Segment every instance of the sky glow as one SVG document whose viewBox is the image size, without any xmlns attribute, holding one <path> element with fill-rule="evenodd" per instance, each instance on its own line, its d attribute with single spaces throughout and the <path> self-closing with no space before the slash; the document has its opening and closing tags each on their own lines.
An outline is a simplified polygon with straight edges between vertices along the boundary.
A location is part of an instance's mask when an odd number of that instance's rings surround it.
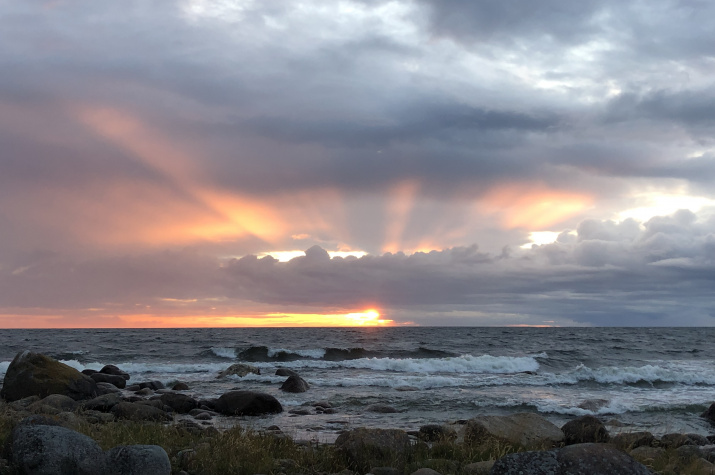
<svg viewBox="0 0 715 475">
<path fill-rule="evenodd" d="M 498 2 L 463 0 L 230 1 L 102 2 L 4 2 L 0 7 L 0 225 L 0 327 L 392 325 L 714 325 L 715 264 L 715 32 L 701 19 L 715 17 L 715 4 L 669 0 L 624 4 L 615 0 Z"/>
</svg>

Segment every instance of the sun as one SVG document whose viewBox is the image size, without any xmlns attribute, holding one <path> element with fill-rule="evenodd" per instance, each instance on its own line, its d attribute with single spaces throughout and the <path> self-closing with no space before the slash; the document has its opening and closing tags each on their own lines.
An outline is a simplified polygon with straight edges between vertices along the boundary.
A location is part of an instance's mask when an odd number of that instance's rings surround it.
<svg viewBox="0 0 715 475">
<path fill-rule="evenodd" d="M 372 309 L 362 312 L 345 314 L 344 318 L 349 321 L 358 326 L 369 326 L 386 325 L 393 322 L 390 320 L 384 320 L 380 318 L 381 316 L 379 312 Z"/>
</svg>

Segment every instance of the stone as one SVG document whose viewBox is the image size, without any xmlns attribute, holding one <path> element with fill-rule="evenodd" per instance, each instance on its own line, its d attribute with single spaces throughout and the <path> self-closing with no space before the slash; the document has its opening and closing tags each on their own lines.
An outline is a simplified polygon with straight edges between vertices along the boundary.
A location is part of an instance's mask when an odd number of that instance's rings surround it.
<svg viewBox="0 0 715 475">
<path fill-rule="evenodd" d="M 165 450 L 161 447 L 157 445 L 129 445 L 127 446 L 118 446 L 111 449 L 106 453 L 108 460 L 116 472 L 122 475 L 171 475 L 171 464 L 168 456 Z"/>
<path fill-rule="evenodd" d="M 628 452 L 638 447 L 644 446 L 655 447 L 656 440 L 652 433 L 645 431 L 638 431 L 640 432 L 621 433 L 612 437 L 610 442 L 619 449 Z"/>
<path fill-rule="evenodd" d="M 114 385 L 110 383 L 101 382 L 97 382 L 98 391 L 98 395 L 101 395 L 113 393 L 119 393 L 121 392 L 119 388 Z"/>
<path fill-rule="evenodd" d="M 399 413 L 400 411 L 392 406 L 387 404 L 381 403 L 378 403 L 369 405 L 364 409 L 368 412 L 381 413 Z"/>
<path fill-rule="evenodd" d="M 160 399 L 163 404 L 170 407 L 176 412 L 180 414 L 185 414 L 198 407 L 198 402 L 193 398 L 187 395 L 178 393 L 166 393 L 161 395 Z"/>
<path fill-rule="evenodd" d="M 155 381 L 140 382 L 139 385 L 140 390 L 143 389 L 147 388 L 154 391 L 161 389 L 165 389 L 165 388 L 164 384 L 160 381 L 154 380 Z"/>
<path fill-rule="evenodd" d="M 454 440 L 457 436 L 456 432 L 453 428 L 446 425 L 428 424 L 420 427 L 417 435 L 419 439 L 428 442 L 432 442 L 448 440 Z"/>
<path fill-rule="evenodd" d="M 702 413 L 701 416 L 702 417 L 706 419 L 710 422 L 714 424 L 715 424 L 715 402 L 709 406 L 707 410 Z"/>
<path fill-rule="evenodd" d="M 554 451 L 533 451 L 529 452 L 520 452 L 507 455 L 497 460 L 493 465 L 490 471 L 490 475 L 551 475 L 562 474 L 559 470 L 559 464 Z"/>
<path fill-rule="evenodd" d="M 108 383 L 113 385 L 120 389 L 126 388 L 126 380 L 121 376 L 109 374 L 105 374 L 100 372 L 101 373 L 94 373 L 90 376 L 95 382 L 100 383 Z"/>
<path fill-rule="evenodd" d="M 306 392 L 309 388 L 308 383 L 300 377 L 296 375 L 292 375 L 287 378 L 285 382 L 281 385 L 280 389 L 283 391 L 293 393 L 299 393 Z"/>
<path fill-rule="evenodd" d="M 52 394 L 30 405 L 28 409 L 32 411 L 35 406 L 42 405 L 51 407 L 61 411 L 73 411 L 80 405 L 77 401 L 67 396 L 60 394 Z"/>
<path fill-rule="evenodd" d="M 561 429 L 564 434 L 566 445 L 570 445 L 584 443 L 604 443 L 609 441 L 610 437 L 607 430 L 602 422 L 597 418 L 590 415 L 586 415 L 577 418 L 566 423 Z"/>
<path fill-rule="evenodd" d="M 665 449 L 658 447 L 640 446 L 630 451 L 629 455 L 639 462 L 647 465 L 651 465 L 655 460 L 661 457 L 666 453 Z"/>
<path fill-rule="evenodd" d="M 344 454 L 351 468 L 364 474 L 370 467 L 381 466 L 389 466 L 402 469 L 406 463 L 410 447 L 410 439 L 406 432 L 396 429 L 379 429 L 357 428 L 345 432 L 339 435 L 335 442 L 335 447 Z"/>
<path fill-rule="evenodd" d="M 222 414 L 227 415 L 247 415 L 251 416 L 256 415 L 280 413 L 283 409 L 280 403 L 273 396 L 263 393 L 248 391 L 239 391 L 230 391 L 220 396 L 216 403 L 216 410 Z"/>
<path fill-rule="evenodd" d="M 126 380 L 130 380 L 130 375 L 116 366 L 114 365 L 105 365 L 99 372 L 104 374 L 120 376 Z"/>
<path fill-rule="evenodd" d="M 490 472 L 495 462 L 494 460 L 488 460 L 486 461 L 476 462 L 463 466 L 462 472 L 466 475 L 488 475 Z"/>
<path fill-rule="evenodd" d="M 83 401 L 82 407 L 86 410 L 93 410 L 103 412 L 109 412 L 112 408 L 124 400 L 122 398 L 118 393 L 112 393 L 103 395 L 102 395 L 84 402 Z"/>
<path fill-rule="evenodd" d="M 687 435 L 678 433 L 664 434 L 660 439 L 660 446 L 667 449 L 671 448 L 675 449 L 685 445 L 697 445 Z"/>
<path fill-rule="evenodd" d="M 223 378 L 230 375 L 235 375 L 241 377 L 243 377 L 250 373 L 260 375 L 260 369 L 253 366 L 241 363 L 233 364 L 226 369 L 220 372 L 217 378 Z"/>
<path fill-rule="evenodd" d="M 12 431 L 10 443 L 11 461 L 20 473 L 43 475 L 93 475 L 111 473 L 107 458 L 97 443 L 89 437 L 63 427 L 42 425 L 21 425 Z"/>
<path fill-rule="evenodd" d="M 97 385 L 89 376 L 83 374 L 71 367 L 42 354 L 28 351 L 24 351 L 17 354 L 7 369 L 0 395 L 6 401 L 15 401 L 29 396 L 36 395 L 43 398 L 51 394 L 61 394 L 76 400 L 88 399 L 97 396 Z"/>
<path fill-rule="evenodd" d="M 468 421 L 465 428 L 465 442 L 473 444 L 485 444 L 497 442 L 509 444 L 514 448 L 523 448 L 527 450 L 534 450 L 551 448 L 561 443 L 564 439 L 564 434 L 559 428 L 541 416 L 533 413 L 519 413 L 506 416 L 479 416 Z"/>
<path fill-rule="evenodd" d="M 118 419 L 124 419 L 138 421 L 148 420 L 149 421 L 168 421 L 173 420 L 171 416 L 162 410 L 152 406 L 144 404 L 124 402 L 120 402 L 111 409 L 111 413 Z"/>
<path fill-rule="evenodd" d="M 276 376 L 285 376 L 289 377 L 290 376 L 294 376 L 299 377 L 298 373 L 292 370 L 285 368 L 278 368 L 275 373 Z"/>
<path fill-rule="evenodd" d="M 441 475 L 440 473 L 432 469 L 428 468 L 421 468 L 411 473 L 411 475 Z"/>
<path fill-rule="evenodd" d="M 182 382 L 176 382 L 172 387 L 171 389 L 175 391 L 183 391 L 188 390 L 190 389 L 188 385 L 186 383 Z"/>
</svg>

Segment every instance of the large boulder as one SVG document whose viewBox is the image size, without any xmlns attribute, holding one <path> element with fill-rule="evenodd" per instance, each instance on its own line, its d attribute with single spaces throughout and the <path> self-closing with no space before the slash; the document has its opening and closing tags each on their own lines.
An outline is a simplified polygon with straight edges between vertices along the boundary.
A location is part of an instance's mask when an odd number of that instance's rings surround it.
<svg viewBox="0 0 715 475">
<path fill-rule="evenodd" d="M 626 454 L 607 444 L 588 443 L 571 445 L 563 448 L 546 451 L 521 452 L 508 455 L 496 461 L 490 472 L 491 475 L 516 475 L 520 474 L 543 475 L 651 475 L 650 470 Z"/>
<path fill-rule="evenodd" d="M 113 385 L 120 389 L 124 389 L 126 386 L 126 379 L 119 375 L 107 374 L 99 372 L 89 375 L 97 383 L 108 383 Z"/>
<path fill-rule="evenodd" d="M 163 404 L 169 407 L 178 413 L 182 414 L 189 413 L 193 409 L 198 407 L 197 401 L 193 398 L 187 395 L 179 393 L 166 393 L 161 395 L 160 400 Z"/>
<path fill-rule="evenodd" d="M 112 467 L 117 474 L 126 475 L 171 475 L 171 464 L 168 456 L 166 452 L 162 447 L 155 445 L 130 445 L 128 446 L 118 446 L 109 450 L 106 454 Z"/>
<path fill-rule="evenodd" d="M 223 378 L 230 375 L 235 375 L 241 377 L 243 377 L 250 373 L 261 375 L 260 370 L 256 367 L 249 365 L 241 363 L 233 364 L 226 369 L 222 371 L 218 374 L 217 378 Z"/>
<path fill-rule="evenodd" d="M 105 365 L 99 372 L 104 374 L 121 376 L 123 379 L 128 380 L 130 379 L 130 375 L 116 366 L 114 365 Z"/>
<path fill-rule="evenodd" d="M 5 375 L 2 389 L 0 391 L 0 396 L 8 401 L 15 401 L 29 396 L 36 395 L 43 398 L 51 394 L 61 394 L 76 400 L 88 399 L 97 396 L 97 386 L 94 380 L 71 367 L 42 354 L 28 351 L 24 351 L 17 354 L 9 366 Z"/>
<path fill-rule="evenodd" d="M 127 402 L 121 402 L 112 407 L 111 412 L 118 419 L 124 419 L 138 421 L 167 421 L 172 420 L 172 416 L 160 409 L 146 404 L 133 403 Z"/>
<path fill-rule="evenodd" d="M 281 404 L 276 398 L 268 394 L 250 391 L 242 391 L 238 390 L 225 393 L 216 401 L 216 410 L 221 413 L 227 415 L 247 415 L 252 416 L 257 415 L 279 413 L 283 411 Z"/>
<path fill-rule="evenodd" d="M 398 429 L 379 429 L 357 428 L 343 433 L 335 440 L 335 447 L 344 454 L 351 468 L 365 474 L 371 467 L 388 466 L 403 469 L 406 464 L 410 446 L 410 439 L 406 432 Z"/>
<path fill-rule="evenodd" d="M 111 473 L 106 456 L 98 445 L 93 439 L 66 428 L 58 426 L 23 424 L 13 430 L 9 444 L 11 463 L 19 473 L 42 475 L 93 475 Z"/>
<path fill-rule="evenodd" d="M 571 445 L 585 443 L 603 443 L 608 442 L 610 438 L 607 430 L 602 422 L 596 417 L 588 415 L 577 418 L 566 423 L 561 429 L 565 437 L 565 445 Z"/>
<path fill-rule="evenodd" d="M 304 379 L 299 376 L 295 375 L 290 375 L 286 380 L 281 386 L 280 389 L 283 391 L 293 393 L 300 393 L 305 392 L 309 389 L 309 385 Z"/>
<path fill-rule="evenodd" d="M 465 442 L 479 445 L 497 442 L 509 444 L 515 448 L 523 448 L 527 450 L 537 450 L 551 448 L 561 443 L 564 439 L 564 434 L 559 428 L 541 416 L 533 413 L 519 413 L 506 416 L 479 416 L 468 421 L 465 430 Z"/>
</svg>

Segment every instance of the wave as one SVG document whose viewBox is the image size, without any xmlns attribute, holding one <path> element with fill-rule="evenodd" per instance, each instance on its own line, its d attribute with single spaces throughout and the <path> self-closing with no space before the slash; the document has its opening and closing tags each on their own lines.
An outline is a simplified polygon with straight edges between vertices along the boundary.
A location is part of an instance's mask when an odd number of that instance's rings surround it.
<svg viewBox="0 0 715 475">
<path fill-rule="evenodd" d="M 236 352 L 235 348 L 217 347 L 211 347 L 210 352 L 214 355 L 220 358 L 235 359 L 236 357 Z"/>
<path fill-rule="evenodd" d="M 434 359 L 459 356 L 447 351 L 420 346 L 415 350 L 385 352 L 369 350 L 361 347 L 347 348 L 328 347 L 324 348 L 301 349 L 272 348 L 265 346 L 253 346 L 239 352 L 235 356 L 240 360 L 250 362 L 286 362 L 304 360 L 342 361 L 356 360 L 370 358 L 385 358 L 402 359 L 406 358 L 419 359 Z M 231 354 L 225 349 L 212 349 L 216 355 L 221 356 Z"/>
<path fill-rule="evenodd" d="M 557 375 L 553 375 L 553 382 L 561 384 L 575 384 L 586 381 L 592 381 L 602 384 L 641 384 L 674 383 L 688 385 L 715 385 L 715 372 L 702 368 L 695 368 L 673 364 L 670 368 L 657 365 L 646 365 L 638 367 L 603 367 L 594 369 L 582 364 L 570 372 Z"/>
</svg>

